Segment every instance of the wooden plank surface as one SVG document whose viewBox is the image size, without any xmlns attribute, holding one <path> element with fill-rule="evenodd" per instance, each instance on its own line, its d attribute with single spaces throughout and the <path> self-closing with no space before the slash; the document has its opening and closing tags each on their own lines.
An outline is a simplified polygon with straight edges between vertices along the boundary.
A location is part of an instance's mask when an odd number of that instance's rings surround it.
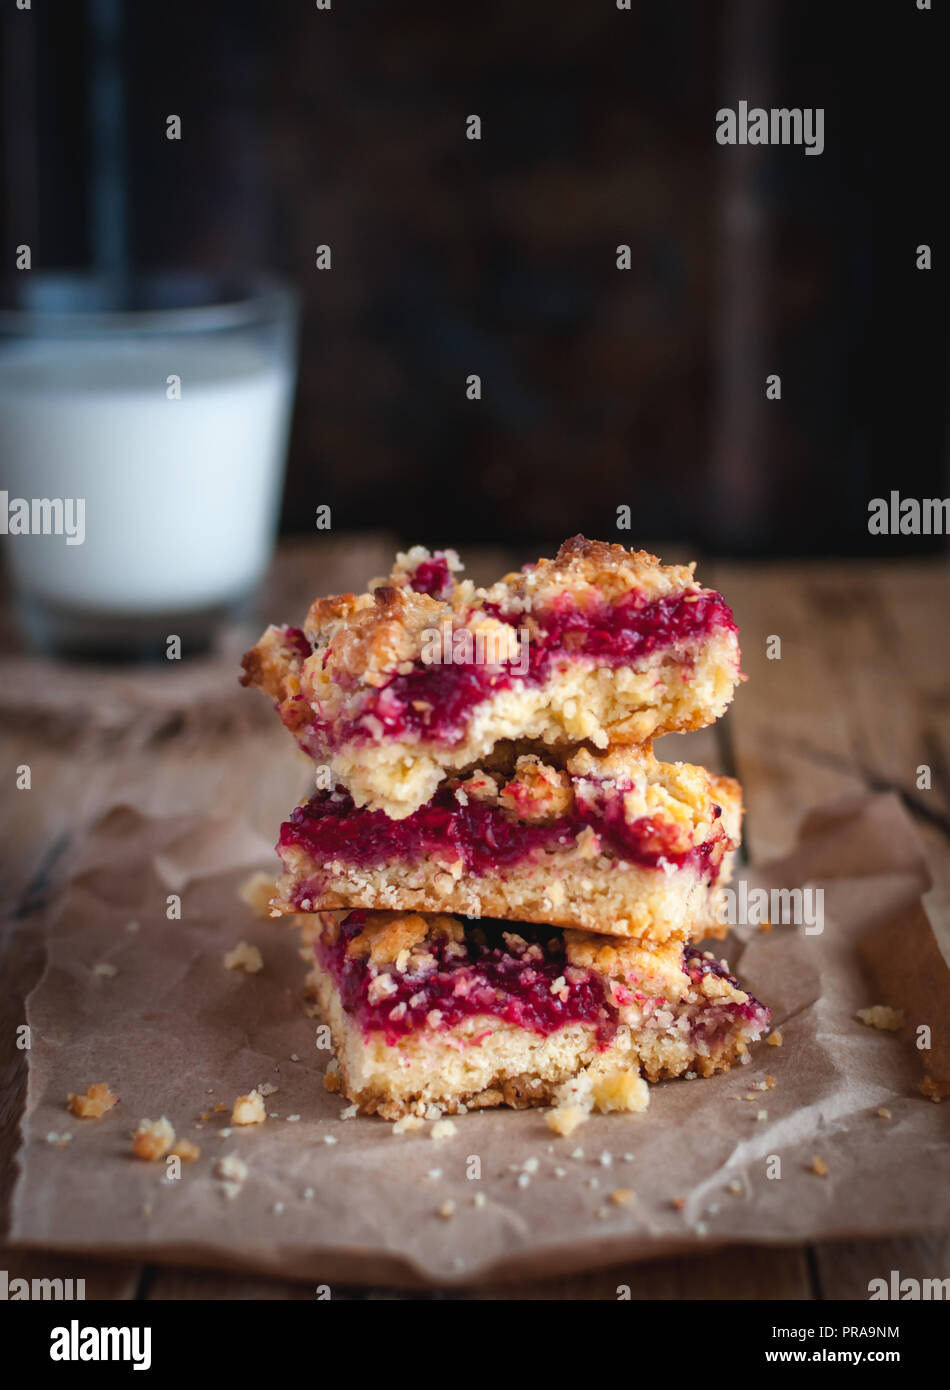
<svg viewBox="0 0 950 1390">
<path fill-rule="evenodd" d="M 897 789 L 916 820 L 939 891 L 932 901 L 944 947 L 950 939 L 946 902 L 950 902 L 950 657 L 942 631 L 950 604 L 950 570 L 938 561 L 896 565 L 705 565 L 700 577 L 722 588 L 738 614 L 748 681 L 721 727 L 666 741 L 657 751 L 736 773 L 744 783 L 747 807 L 746 848 L 758 861 L 787 850 L 804 811 L 828 798 L 884 786 Z M 35 913 L 52 892 L 72 839 L 118 797 L 144 804 L 155 815 L 247 805 L 254 824 L 269 835 L 305 783 L 303 769 L 287 756 L 286 736 L 273 720 L 251 718 L 233 730 L 219 712 L 211 728 L 192 710 L 189 717 L 158 720 L 151 737 L 137 739 L 113 728 L 90 740 L 68 733 L 51 740 L 45 727 L 16 719 L 0 736 L 7 769 L 27 762 L 33 771 L 33 790 L 9 795 L 0 811 L 0 829 L 6 848 L 6 901 L 14 905 L 3 927 L 2 1107 L 0 1111 L 0 1171 L 9 1183 L 23 1066 L 10 1041 L 38 965 Z M 540 1283 L 452 1291 L 458 1298 L 615 1298 L 618 1283 L 629 1284 L 633 1298 L 866 1297 L 867 1280 L 897 1268 L 906 1276 L 946 1277 L 950 1271 L 948 1241 L 860 1242 L 807 1249 L 735 1249 Z M 267 619 L 299 621 L 315 593 L 356 587 L 387 569 L 393 546 L 385 537 L 363 537 L 284 547 L 258 607 Z M 152 1270 L 90 1262 L 90 1279 L 105 1298 L 313 1298 L 307 1286 L 190 1270 Z M 20 1270 L 55 1278 L 56 1257 L 0 1251 L 11 1277 Z M 527 557 L 488 552 L 467 557 L 473 578 L 486 580 Z M 392 1290 L 334 1290 L 334 1297 L 408 1297 Z M 236 678 L 235 649 L 219 661 L 221 683 Z M 930 790 L 917 789 L 917 768 L 924 763 L 933 771 Z M 766 641 L 781 637 L 781 660 L 768 660 Z M 56 678 L 68 692 L 70 671 L 59 667 Z M 253 696 L 236 692 L 235 711 Z"/>
</svg>

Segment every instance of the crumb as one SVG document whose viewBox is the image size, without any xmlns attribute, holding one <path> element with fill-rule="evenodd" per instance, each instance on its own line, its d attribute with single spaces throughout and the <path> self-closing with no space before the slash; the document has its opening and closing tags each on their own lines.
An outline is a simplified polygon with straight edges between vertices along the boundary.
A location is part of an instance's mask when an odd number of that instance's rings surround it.
<svg viewBox="0 0 950 1390">
<path fill-rule="evenodd" d="M 263 959 L 260 951 L 257 947 L 241 940 L 235 947 L 224 955 L 223 962 L 226 969 L 231 970 L 242 970 L 248 974 L 255 974 L 263 969 Z"/>
<path fill-rule="evenodd" d="M 246 1126 L 262 1123 L 267 1117 L 263 1099 L 258 1091 L 253 1090 L 249 1094 L 237 1097 L 232 1108 L 231 1121 L 232 1125 Z"/>
<path fill-rule="evenodd" d="M 553 1173 L 556 1178 L 561 1179 L 567 1176 L 567 1170 L 559 1166 L 554 1168 Z"/>
<path fill-rule="evenodd" d="M 892 1112 L 886 1107 L 880 1107 L 877 1111 L 877 1116 L 883 1119 L 892 1119 Z"/>
<path fill-rule="evenodd" d="M 230 1127 L 226 1127 L 219 1130 L 217 1137 L 223 1140 L 231 1136 L 232 1130 Z"/>
<path fill-rule="evenodd" d="M 531 1177 L 529 1173 L 523 1172 L 518 1175 L 517 1184 L 519 1188 L 527 1188 L 531 1181 Z"/>
<path fill-rule="evenodd" d="M 579 1146 L 573 1150 L 570 1156 L 572 1159 L 581 1160 L 584 1158 L 584 1151 L 582 1147 Z"/>
<path fill-rule="evenodd" d="M 291 1123 L 298 1122 L 302 1119 L 300 1114 L 292 1114 L 286 1117 L 286 1122 Z"/>
<path fill-rule="evenodd" d="M 686 1199 L 680 1196 L 671 1200 L 671 1206 L 677 1210 L 683 1210 L 686 1205 Z"/>
<path fill-rule="evenodd" d="M 275 893 L 275 883 L 273 877 L 263 872 L 259 871 L 249 876 L 242 884 L 238 890 L 238 894 L 242 901 L 249 906 L 256 915 L 265 919 L 271 916 L 270 902 Z"/>
<path fill-rule="evenodd" d="M 776 1084 L 776 1078 L 772 1075 L 767 1075 L 765 1078 L 764 1084 L 767 1089 L 773 1089 Z"/>
<path fill-rule="evenodd" d="M 346 1107 L 340 1114 L 339 1118 L 343 1120 L 348 1120 L 356 1117 L 359 1109 L 355 1103 Z"/>
<path fill-rule="evenodd" d="M 615 1189 L 609 1194 L 610 1200 L 614 1205 L 621 1206 L 628 1206 L 634 1199 L 635 1194 L 631 1189 L 619 1187 Z"/>
<path fill-rule="evenodd" d="M 266 1082 L 259 1085 L 256 1089 L 259 1094 L 263 1097 L 269 1096 L 278 1092 L 279 1088 L 275 1083 Z"/>
<path fill-rule="evenodd" d="M 228 1109 L 227 1105 L 223 1103 L 217 1103 L 213 1108 L 213 1113 L 226 1113 Z"/>
<path fill-rule="evenodd" d="M 474 1195 L 473 1201 L 473 1205 L 479 1208 L 484 1207 L 487 1203 L 487 1198 L 484 1193 L 479 1192 Z"/>
<path fill-rule="evenodd" d="M 450 1119 L 442 1119 L 435 1122 L 432 1126 L 430 1133 L 430 1137 L 434 1140 L 440 1140 L 452 1137 L 458 1132 L 455 1124 Z"/>
<path fill-rule="evenodd" d="M 546 1116 L 546 1123 L 551 1130 L 562 1137 L 568 1137 L 582 1124 L 589 1118 L 589 1112 L 578 1106 L 560 1106 L 548 1112 Z"/>
<path fill-rule="evenodd" d="M 331 1134 L 323 1135 L 323 1142 L 328 1145 L 334 1145 L 338 1143 L 337 1137 Z"/>
<path fill-rule="evenodd" d="M 302 1195 L 304 1200 L 309 1201 L 313 1199 L 314 1193 L 314 1189 L 311 1187 L 307 1187 L 304 1191 Z"/>
<path fill-rule="evenodd" d="M 829 1171 L 828 1166 L 822 1158 L 815 1156 L 810 1163 L 811 1171 L 815 1174 L 823 1177 L 827 1175 Z"/>
<path fill-rule="evenodd" d="M 274 1203 L 272 1210 L 273 1210 L 274 1214 L 278 1215 L 282 1214 L 285 1209 L 285 1204 L 279 1201 Z"/>
<path fill-rule="evenodd" d="M 68 1094 L 67 1107 L 74 1115 L 84 1118 L 98 1119 L 118 1102 L 118 1097 L 112 1093 L 107 1083 L 95 1083 L 89 1086 L 85 1095 Z"/>
<path fill-rule="evenodd" d="M 728 1185 L 728 1190 L 732 1193 L 738 1195 L 743 1192 L 743 1186 L 741 1182 L 737 1180 L 733 1180 Z"/>
<path fill-rule="evenodd" d="M 616 1111 L 630 1113 L 639 1113 L 649 1106 L 650 1094 L 647 1082 L 634 1069 L 626 1069 L 602 1078 L 595 1082 L 593 1089 L 594 1106 L 601 1114 Z"/>
<path fill-rule="evenodd" d="M 392 1128 L 392 1134 L 397 1135 L 411 1131 L 415 1131 L 423 1128 L 425 1123 L 420 1117 L 412 1115 L 406 1115 L 394 1122 Z"/>
<path fill-rule="evenodd" d="M 181 1160 L 190 1162 L 195 1161 L 200 1157 L 201 1152 L 200 1147 L 186 1138 L 178 1140 L 174 1147 L 170 1151 L 171 1155 L 179 1157 Z"/>
<path fill-rule="evenodd" d="M 613 1157 L 609 1151 L 604 1150 L 599 1157 L 599 1162 L 601 1166 L 608 1167 L 612 1165 Z"/>
<path fill-rule="evenodd" d="M 448 1219 L 454 1216 L 456 1209 L 455 1202 L 449 1199 L 442 1203 L 438 1210 L 438 1215 L 444 1219 Z"/>
<path fill-rule="evenodd" d="M 133 1151 L 136 1157 L 146 1161 L 153 1161 L 163 1158 L 175 1143 L 175 1133 L 173 1127 L 165 1116 L 154 1122 L 147 1119 L 141 1121 L 133 1137 Z"/>
<path fill-rule="evenodd" d="M 107 962 L 99 962 L 93 968 L 93 973 L 101 977 L 108 978 L 113 978 L 118 975 L 118 970 L 116 966 Z"/>
<path fill-rule="evenodd" d="M 46 1142 L 51 1145 L 61 1148 L 65 1148 L 71 1142 L 72 1136 L 70 1132 L 59 1133 L 52 1131 L 46 1135 Z"/>
<path fill-rule="evenodd" d="M 696 1228 L 696 1234 L 701 1237 L 707 1236 L 708 1231 L 708 1225 L 703 1222 L 698 1222 Z"/>
<path fill-rule="evenodd" d="M 248 1175 L 248 1167 L 238 1155 L 230 1154 L 222 1157 L 215 1166 L 215 1173 L 222 1181 L 222 1188 L 226 1197 L 230 1200 L 235 1198 L 239 1194 Z"/>
<path fill-rule="evenodd" d="M 904 1011 L 885 1005 L 877 1005 L 858 1010 L 855 1017 L 867 1026 L 886 1031 L 896 1031 L 905 1025 L 906 1020 Z"/>
<path fill-rule="evenodd" d="M 781 1047 L 783 1044 L 782 1032 L 778 1030 L 773 1030 L 766 1039 L 767 1045 L 775 1047 Z"/>
<path fill-rule="evenodd" d="M 925 1075 L 919 1084 L 920 1093 L 936 1103 L 950 1095 L 950 1087 L 945 1083 L 939 1082 L 930 1075 Z"/>
<path fill-rule="evenodd" d="M 768 1111 L 764 1109 L 759 1109 L 756 1113 L 755 1117 L 757 1122 L 765 1122 L 768 1118 Z"/>
<path fill-rule="evenodd" d="M 300 1059 L 298 1054 L 292 1053 L 290 1056 L 290 1060 L 294 1062 L 299 1062 Z"/>
<path fill-rule="evenodd" d="M 588 1180 L 587 1185 L 590 1189 L 595 1190 L 599 1189 L 599 1178 L 593 1177 Z"/>
</svg>

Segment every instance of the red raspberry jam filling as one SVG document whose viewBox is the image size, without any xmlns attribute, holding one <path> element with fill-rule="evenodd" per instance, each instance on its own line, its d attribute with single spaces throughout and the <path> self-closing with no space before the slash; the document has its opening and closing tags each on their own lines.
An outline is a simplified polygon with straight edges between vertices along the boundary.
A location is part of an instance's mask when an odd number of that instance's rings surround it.
<svg viewBox="0 0 950 1390">
<path fill-rule="evenodd" d="M 410 585 L 415 592 L 428 595 L 437 599 L 445 599 L 451 595 L 455 583 L 447 558 L 443 552 L 437 551 L 428 559 L 421 562 L 414 570 Z"/>
<path fill-rule="evenodd" d="M 500 806 L 469 798 L 463 806 L 450 787 L 443 785 L 428 803 L 404 819 L 394 820 L 381 810 L 357 809 L 347 791 L 320 792 L 293 812 L 279 833 L 278 852 L 293 847 L 301 848 L 319 865 L 334 861 L 367 870 L 393 861 L 416 862 L 427 856 L 447 865 L 462 862 L 466 871 L 476 875 L 499 873 L 523 860 L 574 848 L 580 833 L 589 827 L 599 839 L 601 851 L 611 852 L 616 859 L 645 868 L 692 868 L 709 884 L 716 882 L 729 840 L 718 819 L 708 840 L 685 850 L 674 848 L 677 831 L 672 823 L 660 818 L 640 817 L 631 822 L 625 820 L 622 793 L 605 797 L 595 804 L 576 794 L 573 811 L 545 824 L 526 824 Z M 297 903 L 318 892 L 322 875 L 320 871 L 296 890 Z"/>
<path fill-rule="evenodd" d="M 694 1037 L 700 1036 L 709 1041 L 734 1028 L 736 1019 L 755 1025 L 760 1032 L 771 1020 L 771 1010 L 763 1005 L 750 994 L 745 1002 L 729 1001 L 723 1004 L 706 1003 L 691 1021 L 691 1031 Z M 743 990 L 742 986 L 723 964 L 710 953 L 688 943 L 684 949 L 684 968 L 694 986 L 699 986 L 704 977 L 711 974 L 726 981 L 736 989 Z"/>
<path fill-rule="evenodd" d="M 589 609 L 578 608 L 569 594 L 542 614 L 507 612 L 488 604 L 484 612 L 517 629 L 528 627 L 527 668 L 522 675 L 505 665 L 454 662 L 441 665 L 417 662 L 413 670 L 394 676 L 373 695 L 368 706 L 357 719 L 335 731 L 335 740 L 421 738 L 451 747 L 464 739 L 472 709 L 492 695 L 524 684 L 538 687 L 575 659 L 585 658 L 602 665 L 634 665 L 661 649 L 669 649 L 688 677 L 691 659 L 682 648 L 719 630 L 737 632 L 731 611 L 719 593 L 696 591 L 645 602 L 635 591 L 614 605 L 603 603 Z M 415 585 L 424 566 L 418 568 Z"/>
<path fill-rule="evenodd" d="M 487 1015 L 543 1036 L 574 1023 L 593 1026 L 599 1046 L 607 1046 L 617 1030 L 617 1012 L 607 1001 L 601 977 L 594 972 L 568 965 L 562 937 L 549 929 L 485 920 L 466 928 L 463 942 L 434 934 L 426 940 L 422 968 L 390 972 L 391 992 L 380 998 L 370 998 L 370 986 L 374 978 L 365 955 L 348 955 L 346 947 L 365 925 L 366 913 L 355 910 L 344 920 L 335 942 L 316 942 L 317 959 L 334 977 L 345 1012 L 358 1021 L 365 1033 L 381 1031 L 390 1046 L 417 1029 L 448 1029 L 473 1016 Z M 552 985 L 560 982 L 560 988 L 552 993 Z"/>
<path fill-rule="evenodd" d="M 618 1026 L 618 1010 L 607 994 L 604 978 L 596 972 L 569 964 L 562 935 L 547 928 L 487 919 L 466 926 L 461 941 L 434 932 L 409 958 L 403 971 L 383 967 L 377 974 L 370 965 L 368 955 L 348 952 L 349 945 L 365 926 L 367 913 L 354 910 L 343 921 L 334 939 L 320 938 L 314 947 L 318 961 L 333 977 L 345 1012 L 368 1034 L 380 1032 L 390 1047 L 415 1030 L 450 1030 L 469 1017 L 488 1016 L 543 1036 L 575 1023 L 591 1026 L 601 1049 L 610 1045 Z M 666 999 L 636 991 L 637 980 L 628 980 L 628 989 L 614 987 L 618 1000 L 627 992 L 643 1009 L 642 1028 L 664 1030 L 669 1026 L 662 1016 L 670 1006 L 676 1018 L 688 1020 L 690 1038 L 698 1044 L 716 1044 L 743 1023 L 762 1030 L 770 1021 L 770 1011 L 749 996 L 747 1002 L 708 1003 L 700 997 L 695 1003 L 667 1006 Z M 695 987 L 711 972 L 740 988 L 720 963 L 694 947 L 684 948 L 683 967 Z M 373 984 L 384 973 L 389 981 L 383 990 Z"/>
</svg>

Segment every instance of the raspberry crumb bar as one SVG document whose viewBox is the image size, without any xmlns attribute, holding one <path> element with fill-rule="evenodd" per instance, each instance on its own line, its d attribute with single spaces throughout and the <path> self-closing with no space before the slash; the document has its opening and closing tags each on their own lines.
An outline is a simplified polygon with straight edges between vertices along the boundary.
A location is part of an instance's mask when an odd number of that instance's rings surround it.
<svg viewBox="0 0 950 1390">
<path fill-rule="evenodd" d="M 737 782 L 689 765 L 660 763 L 648 748 L 633 747 L 598 756 L 583 748 L 557 766 L 533 754 L 519 756 L 509 774 L 484 770 L 448 777 L 428 804 L 400 820 L 355 804 L 346 791 L 321 792 L 296 809 L 281 829 L 278 849 L 286 871 L 277 886 L 275 906 L 290 913 L 351 907 L 461 913 L 476 917 L 505 918 L 662 942 L 669 938 L 720 934 L 715 908 L 740 838 L 741 792 Z"/>
<path fill-rule="evenodd" d="M 461 567 L 453 551 L 431 553 L 419 547 L 399 556 L 388 579 L 373 582 L 368 592 L 315 600 L 302 629 L 270 627 L 244 659 L 244 684 L 257 684 L 275 699 L 282 719 L 304 750 L 350 794 L 355 806 L 383 811 L 394 820 L 407 817 L 430 801 L 446 775 L 483 765 L 499 744 L 512 743 L 551 749 L 573 748 L 585 740 L 601 750 L 708 725 L 724 712 L 741 677 L 736 624 L 722 596 L 695 583 L 692 566 L 664 566 L 654 556 L 578 536 L 564 543 L 553 560 L 541 559 L 483 589 L 457 577 Z"/>
<path fill-rule="evenodd" d="M 606 1110 L 640 1110 L 646 1099 L 640 1072 L 651 1081 L 691 1072 L 706 1075 L 729 1068 L 768 1027 L 771 1012 L 748 994 L 712 955 L 678 941 L 652 948 L 582 933 L 489 920 L 468 923 L 452 916 L 358 911 L 313 913 L 298 919 L 313 962 L 310 985 L 331 1031 L 337 1057 L 326 1082 L 365 1112 L 392 1119 L 437 1107 L 442 1112 L 507 1105 L 518 1108 L 557 1101 L 570 1083 L 587 1082 L 595 1107 Z"/>
</svg>

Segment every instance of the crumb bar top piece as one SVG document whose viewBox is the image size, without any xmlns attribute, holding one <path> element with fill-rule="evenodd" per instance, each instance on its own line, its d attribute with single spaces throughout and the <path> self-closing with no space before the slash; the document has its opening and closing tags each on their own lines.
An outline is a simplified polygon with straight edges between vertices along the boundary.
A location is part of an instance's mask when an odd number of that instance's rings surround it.
<svg viewBox="0 0 950 1390">
<path fill-rule="evenodd" d="M 553 560 L 541 559 L 483 589 L 460 577 L 461 564 L 453 551 L 430 553 L 419 546 L 399 556 L 388 579 L 373 581 L 366 593 L 317 599 L 302 628 L 270 627 L 244 658 L 244 684 L 257 684 L 275 699 L 282 719 L 314 761 L 327 766 L 356 802 L 401 818 L 426 803 L 448 771 L 473 767 L 499 744 L 525 742 L 567 749 L 587 740 L 597 747 L 637 743 L 664 733 L 701 727 L 723 714 L 741 677 L 736 624 L 722 596 L 695 583 L 692 566 L 664 566 L 652 555 L 577 537 L 564 543 Z"/>
</svg>

